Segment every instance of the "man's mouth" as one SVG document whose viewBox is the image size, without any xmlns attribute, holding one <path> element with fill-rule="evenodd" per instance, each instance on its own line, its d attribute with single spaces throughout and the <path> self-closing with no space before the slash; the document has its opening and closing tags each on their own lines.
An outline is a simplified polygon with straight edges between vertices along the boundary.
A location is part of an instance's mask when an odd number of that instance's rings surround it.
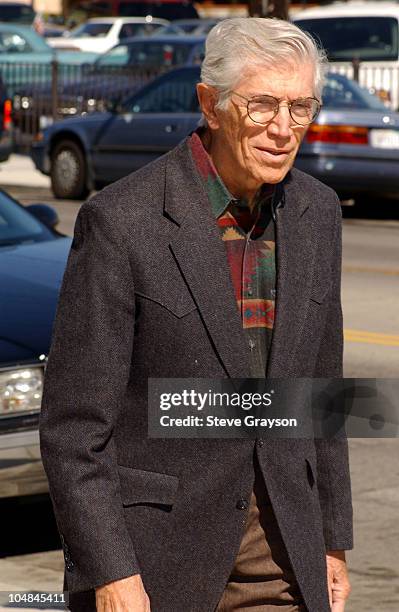
<svg viewBox="0 0 399 612">
<path fill-rule="evenodd" d="M 265 148 L 261 147 L 256 147 L 257 150 L 264 154 L 268 154 L 276 157 L 289 155 L 290 151 L 289 150 Z"/>
</svg>

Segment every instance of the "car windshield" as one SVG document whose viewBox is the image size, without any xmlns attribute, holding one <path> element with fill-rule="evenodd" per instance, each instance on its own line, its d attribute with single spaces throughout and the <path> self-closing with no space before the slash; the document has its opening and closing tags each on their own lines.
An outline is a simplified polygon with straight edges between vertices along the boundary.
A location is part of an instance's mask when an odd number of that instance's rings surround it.
<svg viewBox="0 0 399 612">
<path fill-rule="evenodd" d="M 28 53 L 32 51 L 32 49 L 27 40 L 16 32 L 12 31 L 11 32 L 3 31 L 0 34 L 0 53 Z"/>
<path fill-rule="evenodd" d="M 129 44 L 121 44 L 116 46 L 106 53 L 96 62 L 96 66 L 109 66 L 116 65 L 121 66 L 125 65 L 138 66 L 176 66 L 186 63 L 193 46 L 191 43 L 153 42 L 148 40 L 140 42 L 139 41 Z"/>
<path fill-rule="evenodd" d="M 24 243 L 40 242 L 44 240 L 50 240 L 53 236 L 52 232 L 48 229 L 23 208 L 8 196 L 4 192 L 0 191 L 0 247 Z"/>
<path fill-rule="evenodd" d="M 74 38 L 87 37 L 105 37 L 108 33 L 112 27 L 112 23 L 91 23 L 87 22 L 75 29 L 70 32 L 70 37 Z"/>
<path fill-rule="evenodd" d="M 31 24 L 35 17 L 35 13 L 31 7 L 27 5 L 19 4 L 0 4 L 0 22 L 10 22 L 24 24 Z"/>
<path fill-rule="evenodd" d="M 304 19 L 299 20 L 295 23 L 302 29 L 311 33 L 315 39 L 320 41 L 327 52 L 329 59 L 333 61 L 351 61 L 355 58 L 364 61 L 398 60 L 398 20 L 392 17 L 361 17 L 339 17 Z"/>
<path fill-rule="evenodd" d="M 323 89 L 323 93 L 322 100 L 324 108 L 331 109 L 364 110 L 370 110 L 386 112 L 388 110 L 380 99 L 372 95 L 366 90 L 362 88 L 355 82 L 351 81 L 340 75 L 335 75 L 330 73 L 327 77 L 326 83 Z"/>
</svg>

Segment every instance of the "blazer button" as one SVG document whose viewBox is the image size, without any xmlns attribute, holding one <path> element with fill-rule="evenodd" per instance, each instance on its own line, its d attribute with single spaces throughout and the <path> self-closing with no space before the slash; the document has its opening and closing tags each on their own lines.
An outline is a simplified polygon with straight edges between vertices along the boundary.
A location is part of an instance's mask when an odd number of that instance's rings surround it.
<svg viewBox="0 0 399 612">
<path fill-rule="evenodd" d="M 264 441 L 260 439 L 257 441 L 258 447 L 262 447 L 264 445 Z"/>
<path fill-rule="evenodd" d="M 74 568 L 74 563 L 70 560 L 68 560 L 65 565 L 67 571 L 72 572 Z"/>
<path fill-rule="evenodd" d="M 239 499 L 236 504 L 236 508 L 240 510 L 244 510 L 248 509 L 249 505 L 248 501 L 244 499 Z"/>
</svg>

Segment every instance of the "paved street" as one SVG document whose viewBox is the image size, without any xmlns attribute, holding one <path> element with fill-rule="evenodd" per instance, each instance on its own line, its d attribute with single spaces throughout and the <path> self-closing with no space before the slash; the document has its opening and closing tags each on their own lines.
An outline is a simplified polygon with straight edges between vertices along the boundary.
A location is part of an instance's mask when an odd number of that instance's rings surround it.
<svg viewBox="0 0 399 612">
<path fill-rule="evenodd" d="M 396 210 L 376 201 L 377 211 L 361 214 L 346 209 L 343 234 L 344 248 L 342 287 L 345 331 L 345 372 L 347 377 L 399 377 L 399 202 Z M 376 440 L 356 439 L 350 441 L 350 449 L 355 521 L 355 549 L 347 554 L 353 590 L 347 612 L 396 612 L 399 608 L 399 567 L 397 557 L 399 530 L 397 511 L 399 504 L 399 440 Z M 19 544 L 17 557 L 9 553 L 0 562 L 0 590 L 60 590 L 62 586 L 62 558 L 59 550 L 50 550 L 58 545 L 55 537 L 46 544 L 48 552 L 37 552 L 36 543 L 26 543 L 16 534 Z M 49 191 L 47 178 L 39 176 L 35 185 L 22 186 L 13 179 L 12 172 L 0 171 L 0 184 L 23 203 L 48 202 L 56 208 L 61 220 L 59 230 L 72 235 L 74 222 L 80 203 L 54 200 Z M 51 521 L 48 505 L 43 507 L 45 515 L 41 524 Z M 20 171 L 14 176 L 21 177 L 21 169 L 26 160 L 18 160 Z M 13 515 L 11 510 L 9 516 L 2 517 L 3 527 Z M 27 511 L 26 518 L 27 524 L 32 511 Z M 10 609 L 0 605 L 0 611 Z"/>
</svg>

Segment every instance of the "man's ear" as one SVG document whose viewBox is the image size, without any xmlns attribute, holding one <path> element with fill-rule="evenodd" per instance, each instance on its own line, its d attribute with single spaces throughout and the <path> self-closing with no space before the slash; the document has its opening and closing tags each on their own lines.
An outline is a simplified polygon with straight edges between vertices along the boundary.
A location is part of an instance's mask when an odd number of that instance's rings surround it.
<svg viewBox="0 0 399 612">
<path fill-rule="evenodd" d="M 216 110 L 215 112 L 215 106 L 217 102 L 217 94 L 216 89 L 204 83 L 198 83 L 196 87 L 197 91 L 197 94 L 201 110 L 205 117 L 210 128 L 215 129 L 219 129 L 219 120 L 218 115 Z"/>
</svg>

